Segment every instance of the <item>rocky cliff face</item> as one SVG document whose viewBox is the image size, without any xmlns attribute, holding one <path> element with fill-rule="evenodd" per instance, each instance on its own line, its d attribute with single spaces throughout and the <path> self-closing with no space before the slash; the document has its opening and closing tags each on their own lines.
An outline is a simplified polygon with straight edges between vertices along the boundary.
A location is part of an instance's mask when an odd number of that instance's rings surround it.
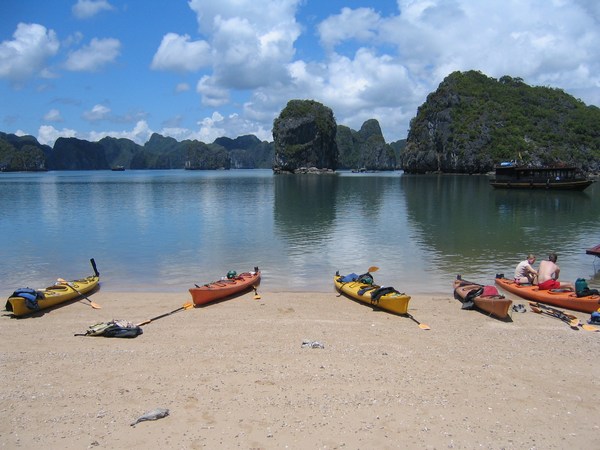
<svg viewBox="0 0 600 450">
<path fill-rule="evenodd" d="M 485 116 L 477 117 L 470 127 L 473 131 L 468 140 L 461 140 L 456 143 L 453 124 L 455 113 L 462 102 L 469 101 L 466 97 L 457 92 L 452 78 L 447 78 L 440 85 L 436 91 L 428 95 L 425 103 L 418 109 L 416 117 L 412 119 L 405 149 L 402 154 L 401 166 L 406 172 L 413 173 L 439 172 L 450 173 L 483 173 L 493 169 L 493 160 L 482 151 L 491 142 L 490 130 L 488 126 L 482 123 Z"/>
<path fill-rule="evenodd" d="M 273 169 L 275 173 L 297 173 L 299 169 L 312 167 L 322 170 L 336 170 L 338 163 L 338 150 L 336 142 L 336 136 L 337 126 L 331 109 L 317 102 L 310 100 L 291 100 L 274 121 L 273 134 L 275 151 Z"/>
<path fill-rule="evenodd" d="M 376 119 L 371 119 L 364 122 L 360 130 L 356 131 L 344 126 L 338 126 L 338 132 L 336 138 L 339 150 L 340 168 L 349 169 L 386 170 L 394 170 L 396 167 L 396 156 L 392 147 L 385 142 L 379 123 Z"/>
<path fill-rule="evenodd" d="M 52 151 L 47 159 L 47 166 L 49 170 L 101 170 L 110 168 L 105 155 L 103 147 L 97 142 L 91 142 L 74 138 L 58 138 L 56 141 Z"/>
<path fill-rule="evenodd" d="M 479 72 L 471 71 L 466 73 L 456 72 L 449 75 L 418 109 L 416 117 L 411 121 L 406 147 L 402 152 L 401 166 L 406 172 L 484 173 L 492 170 L 495 164 L 508 160 L 517 160 L 522 163 L 537 166 L 563 163 L 577 166 L 586 170 L 598 170 L 598 160 L 600 156 L 600 110 L 595 107 L 588 107 L 580 101 L 558 89 L 527 86 L 521 79 L 505 76 L 497 80 Z"/>
</svg>

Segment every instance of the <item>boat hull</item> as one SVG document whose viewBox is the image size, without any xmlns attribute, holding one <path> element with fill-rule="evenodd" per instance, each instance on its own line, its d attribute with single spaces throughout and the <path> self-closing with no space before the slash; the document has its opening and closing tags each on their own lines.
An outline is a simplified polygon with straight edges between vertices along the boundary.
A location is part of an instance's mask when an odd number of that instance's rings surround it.
<svg viewBox="0 0 600 450">
<path fill-rule="evenodd" d="M 261 273 L 257 268 L 254 272 L 246 272 L 239 275 L 233 279 L 218 280 L 204 285 L 189 289 L 193 301 L 195 305 L 202 305 L 224 299 L 246 291 L 260 283 Z"/>
<path fill-rule="evenodd" d="M 508 182 L 494 181 L 490 182 L 491 186 L 497 189 L 541 189 L 548 190 L 546 189 L 557 190 L 584 190 L 593 183 L 591 180 L 580 180 L 582 181 L 562 182 Z"/>
<path fill-rule="evenodd" d="M 502 296 L 491 295 L 481 295 L 473 298 L 473 302 L 476 308 L 481 311 L 500 319 L 506 319 L 509 315 L 509 311 L 513 301 Z M 483 285 L 463 280 L 458 279 L 454 281 L 454 294 L 457 299 L 464 303 L 468 294 L 472 291 L 483 287 Z"/>
<path fill-rule="evenodd" d="M 361 294 L 360 291 L 372 287 L 371 285 L 356 281 L 346 282 L 342 282 L 339 275 L 334 275 L 334 285 L 337 291 L 353 299 L 369 305 L 373 307 L 397 314 L 407 314 L 409 302 L 411 297 L 403 293 L 392 292 L 381 296 L 378 301 L 374 301 L 371 296 L 371 292 L 375 289 L 368 290 Z M 376 289 L 381 286 L 375 286 Z"/>
<path fill-rule="evenodd" d="M 586 250 L 586 254 L 592 255 L 595 256 L 600 257 L 600 244 L 598 245 L 596 245 L 596 246 Z"/>
<path fill-rule="evenodd" d="M 36 290 L 43 294 L 45 298 L 36 300 L 40 309 L 31 309 L 27 307 L 25 298 L 17 296 L 12 296 L 8 298 L 6 305 L 6 310 L 11 312 L 15 316 L 22 316 L 34 313 L 40 310 L 46 309 L 75 299 L 81 297 L 80 293 L 85 294 L 95 289 L 99 283 L 99 275 L 93 275 L 83 279 L 70 281 L 69 285 L 65 284 L 58 284 Z"/>
<path fill-rule="evenodd" d="M 577 297 L 576 292 L 555 292 L 552 290 L 539 290 L 538 286 L 528 285 L 520 285 L 509 279 L 503 278 L 496 278 L 496 284 L 506 291 L 525 299 L 582 312 L 591 313 L 597 310 L 600 306 L 600 295 L 593 295 L 585 297 Z"/>
</svg>

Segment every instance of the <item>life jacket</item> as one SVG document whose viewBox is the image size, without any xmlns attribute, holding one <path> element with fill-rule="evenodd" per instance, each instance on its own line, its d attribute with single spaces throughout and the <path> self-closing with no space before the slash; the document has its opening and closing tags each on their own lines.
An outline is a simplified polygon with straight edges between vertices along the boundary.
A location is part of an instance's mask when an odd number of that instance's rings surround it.
<svg viewBox="0 0 600 450">
<path fill-rule="evenodd" d="M 38 299 L 43 299 L 44 297 L 43 293 L 27 287 L 25 288 L 19 288 L 13 292 L 12 297 L 20 297 L 24 299 L 26 307 L 32 311 L 36 311 L 40 309 L 38 302 Z"/>
</svg>

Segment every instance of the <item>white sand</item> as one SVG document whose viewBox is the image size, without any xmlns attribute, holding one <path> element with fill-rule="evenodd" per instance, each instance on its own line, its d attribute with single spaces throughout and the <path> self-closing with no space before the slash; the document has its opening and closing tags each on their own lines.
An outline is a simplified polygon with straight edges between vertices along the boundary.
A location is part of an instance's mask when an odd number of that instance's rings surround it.
<svg viewBox="0 0 600 450">
<path fill-rule="evenodd" d="M 255 301 L 251 292 L 240 297 L 201 308 L 182 311 L 144 326 L 144 334 L 133 339 L 73 336 L 96 322 L 119 318 L 138 323 L 191 302 L 189 294 L 129 293 L 97 292 L 90 297 L 103 308 L 94 311 L 85 300 L 57 308 L 37 317 L 18 319 L 0 317 L 2 383 L 0 387 L 0 447 L 13 449 L 156 448 L 325 448 L 329 449 L 442 448 L 598 448 L 600 407 L 600 333 L 572 329 L 560 321 L 532 313 L 514 314 L 512 322 L 503 322 L 474 311 L 462 311 L 449 286 L 449 295 L 413 295 L 409 309 L 416 319 L 432 327 L 426 332 L 409 319 L 378 311 L 331 293 L 292 293 L 259 291 L 262 298 Z M 157 407 L 170 408 L 169 417 L 129 426 L 138 416 Z M 302 348 L 303 340 L 318 341 L 324 348 Z M 582 320 L 590 316 L 578 313 Z"/>
</svg>

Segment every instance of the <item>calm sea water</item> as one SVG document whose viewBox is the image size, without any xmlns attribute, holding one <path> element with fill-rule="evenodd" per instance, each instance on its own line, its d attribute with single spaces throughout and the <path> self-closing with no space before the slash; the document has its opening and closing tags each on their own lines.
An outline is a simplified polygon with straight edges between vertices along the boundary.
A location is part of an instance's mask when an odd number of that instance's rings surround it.
<svg viewBox="0 0 600 450">
<path fill-rule="evenodd" d="M 530 252 L 538 253 L 538 260 L 556 250 L 562 270 L 561 279 L 574 281 L 578 277 L 586 277 L 592 287 L 600 285 L 600 260 L 585 254 L 585 249 L 600 243 L 600 187 L 598 182 L 583 192 L 505 191 L 490 188 L 487 176 L 407 175 L 400 172 L 369 174 L 342 173 L 326 176 L 274 176 L 270 170 L 195 171 L 172 170 L 168 171 L 90 171 L 0 174 L 0 234 L 2 238 L 0 265 L 0 295 L 8 296 L 17 287 L 44 287 L 59 278 L 73 279 L 93 273 L 88 259 L 94 257 L 102 276 L 102 289 L 113 291 L 158 291 L 187 293 L 187 288 L 222 277 L 230 270 L 244 272 L 258 265 L 263 272 L 263 290 L 331 292 L 334 271 L 364 273 L 372 265 L 380 267 L 374 281 L 410 293 L 451 293 L 451 284 L 457 273 L 481 283 L 492 283 L 496 273 L 512 274 L 515 265 Z"/>
</svg>

